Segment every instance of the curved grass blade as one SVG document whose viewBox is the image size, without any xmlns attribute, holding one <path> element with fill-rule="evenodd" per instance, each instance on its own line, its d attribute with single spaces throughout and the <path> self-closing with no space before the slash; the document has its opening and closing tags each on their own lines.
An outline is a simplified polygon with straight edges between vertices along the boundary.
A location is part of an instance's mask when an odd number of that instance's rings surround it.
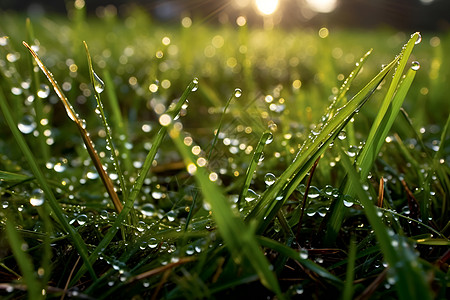
<svg viewBox="0 0 450 300">
<path fill-rule="evenodd" d="M 241 190 L 241 192 L 238 199 L 238 208 L 246 196 L 246 195 L 250 186 L 251 181 L 254 173 L 263 153 L 263 149 L 266 144 L 267 144 L 268 140 L 272 138 L 273 134 L 269 131 L 267 131 L 262 134 L 254 152 L 250 163 L 248 167 L 246 172 L 243 186 Z"/>
<path fill-rule="evenodd" d="M 131 160 L 130 151 L 126 145 L 126 141 L 128 141 L 128 136 L 126 123 L 124 121 L 121 113 L 119 104 L 116 93 L 114 89 L 114 82 L 111 77 L 110 73 L 106 68 L 104 71 L 105 90 L 107 99 L 111 108 L 111 120 L 113 124 L 119 138 L 122 142 L 118 144 L 119 153 L 121 153 L 121 157 L 123 160 L 124 170 L 130 172 L 131 172 L 132 168 L 132 164 Z"/>
<path fill-rule="evenodd" d="M 27 245 L 26 244 L 22 237 L 18 233 L 15 228 L 13 220 L 9 217 L 5 225 L 6 227 L 6 232 L 9 242 L 12 251 L 22 273 L 23 280 L 27 287 L 28 295 L 28 299 L 43 299 L 42 290 L 41 284 L 35 275 L 35 271 L 31 257 L 23 250 L 23 245 Z"/>
<path fill-rule="evenodd" d="M 261 236 L 256 236 L 257 241 L 263 246 L 274 250 L 281 254 L 299 262 L 303 266 L 307 269 L 315 273 L 319 276 L 327 280 L 337 287 L 342 287 L 343 283 L 341 279 L 332 274 L 321 266 L 306 258 L 302 258 L 300 253 L 295 250 L 280 243 L 269 238 Z"/>
<path fill-rule="evenodd" d="M 217 142 L 220 131 L 223 124 L 223 120 L 226 113 L 227 109 L 231 102 L 234 97 L 240 97 L 242 93 L 243 92 L 239 89 L 236 89 L 234 94 L 231 96 L 229 98 L 223 110 L 221 118 L 217 129 L 216 130 L 209 154 L 207 160 L 210 161 L 212 153 L 214 149 Z"/>
<path fill-rule="evenodd" d="M 110 126 L 109 126 L 104 113 L 103 106 L 100 95 L 104 88 L 104 84 L 98 76 L 93 69 L 92 62 L 87 43 L 83 41 L 85 47 L 91 81 L 93 87 L 94 93 L 97 103 L 96 112 L 101 119 L 106 133 L 107 149 L 108 147 L 110 152 L 113 160 L 113 165 L 115 170 L 118 175 L 121 189 L 123 196 L 124 203 L 128 197 L 128 192 L 120 165 L 112 138 Z"/>
<path fill-rule="evenodd" d="M 358 196 L 368 220 L 372 227 L 384 257 L 389 266 L 395 273 L 397 293 L 400 299 L 432 299 L 430 290 L 426 283 L 427 281 L 425 273 L 417 262 L 417 259 L 408 245 L 403 242 L 399 237 L 392 232 L 388 234 L 388 230 L 384 225 L 378 216 L 376 207 L 369 198 L 367 194 L 362 187 L 359 174 L 356 172 L 349 159 L 345 154 L 342 149 L 337 148 L 341 156 L 341 161 L 347 173 L 349 180 L 353 182 L 354 192 Z"/>
<path fill-rule="evenodd" d="M 152 163 L 161 144 L 167 132 L 167 127 L 161 127 L 152 144 L 152 146 L 148 153 L 141 170 L 139 173 L 121 213 L 119 214 L 109 230 L 102 240 L 88 259 L 93 262 L 97 259 L 112 240 L 118 231 L 123 222 L 133 208 L 134 202 L 139 194 L 152 165 Z M 198 80 L 196 77 L 188 86 L 183 93 L 176 105 L 170 108 L 167 113 L 172 119 L 178 115 L 183 105 L 186 101 L 191 92 L 196 90 L 198 85 Z M 82 275 L 86 272 L 86 268 L 81 268 L 71 281 L 70 285 L 72 285 L 80 279 Z"/>
<path fill-rule="evenodd" d="M 270 221 L 269 214 L 273 217 L 276 213 L 274 207 L 280 208 L 290 194 L 282 194 L 283 192 L 292 191 L 292 189 L 285 190 L 286 186 L 295 178 L 299 171 L 304 170 L 305 165 L 309 160 L 308 171 L 312 166 L 314 161 L 318 158 L 320 151 L 324 151 L 325 148 L 339 132 L 351 118 L 369 98 L 381 82 L 398 61 L 398 58 L 396 58 L 378 74 L 346 104 L 337 110 L 335 114 L 323 125 L 321 131 L 316 135 L 311 134 L 305 142 L 292 163 L 281 175 L 278 179 L 277 182 L 267 189 L 262 198 L 247 217 L 247 220 L 257 219 L 258 225 L 258 233 L 260 233 Z M 278 195 L 283 195 L 284 199 L 282 201 L 274 201 Z M 302 179 L 301 175 L 295 179 L 298 181 Z M 303 171 L 303 176 L 307 174 Z M 279 204 L 273 203 L 279 202 Z"/>
<path fill-rule="evenodd" d="M 85 124 L 83 120 L 79 118 L 78 114 L 76 113 L 61 89 L 58 84 L 53 77 L 52 73 L 47 69 L 34 50 L 25 42 L 22 43 L 30 52 L 34 58 L 40 68 L 46 76 L 49 81 L 52 85 L 55 91 L 62 102 L 70 119 L 75 122 L 92 161 L 117 211 L 121 213 L 123 206 L 117 194 L 114 189 L 114 186 L 110 178 L 103 167 L 100 159 L 94 147 L 93 143 L 88 134 L 85 128 Z"/>
<path fill-rule="evenodd" d="M 3 182 L 12 182 L 23 181 L 29 179 L 30 177 L 26 175 L 4 171 L 0 171 L 0 181 Z"/>
<path fill-rule="evenodd" d="M 348 260 L 346 273 L 346 277 L 345 281 L 343 294 L 342 299 L 345 300 L 351 300 L 353 295 L 354 289 L 353 284 L 355 268 L 356 253 L 357 247 L 356 248 L 355 238 L 353 237 L 350 242 L 350 245 L 348 255 Z"/>
<path fill-rule="evenodd" d="M 75 247 L 82 258 L 84 262 L 85 267 L 89 272 L 92 278 L 96 279 L 97 277 L 88 258 L 88 252 L 85 243 L 77 231 L 69 224 L 65 215 L 56 198 L 48 184 L 46 178 L 37 164 L 34 156 L 22 135 L 15 124 L 9 107 L 2 90 L 0 90 L 0 108 L 3 112 L 4 117 L 12 133 L 31 169 L 46 197 L 47 201 L 60 224 L 69 234 Z"/>
<path fill-rule="evenodd" d="M 356 164 L 361 170 L 361 178 L 366 178 L 389 131 L 398 113 L 415 76 L 415 70 L 410 69 L 401 83 L 399 83 L 408 59 L 418 37 L 416 32 L 408 42 L 400 55 L 399 63 L 387 93 L 383 101 L 382 105 L 372 126 L 366 142 L 360 153 L 356 159 Z M 334 242 L 341 227 L 342 222 L 344 218 L 346 208 L 344 207 L 343 203 L 340 199 L 332 207 L 330 219 L 327 223 L 327 231 L 325 237 L 325 244 L 331 244 Z M 347 182 L 343 194 L 351 194 L 353 190 L 352 182 Z M 397 90 L 396 95 L 393 94 Z"/>
<path fill-rule="evenodd" d="M 195 170 L 194 174 L 196 181 L 202 192 L 204 198 L 211 206 L 218 229 L 227 247 L 235 258 L 246 258 L 250 263 L 258 275 L 263 285 L 275 292 L 278 296 L 282 297 L 280 288 L 277 280 L 274 274 L 270 269 L 270 265 L 260 248 L 255 238 L 252 228 L 245 225 L 241 218 L 233 211 L 227 199 L 221 189 L 211 181 L 209 179 L 206 169 L 195 164 L 196 159 L 193 155 L 188 146 L 183 143 L 183 138 L 181 132 L 172 127 L 170 131 L 170 135 L 182 157 L 184 158 L 186 166 L 191 167 Z"/>
</svg>

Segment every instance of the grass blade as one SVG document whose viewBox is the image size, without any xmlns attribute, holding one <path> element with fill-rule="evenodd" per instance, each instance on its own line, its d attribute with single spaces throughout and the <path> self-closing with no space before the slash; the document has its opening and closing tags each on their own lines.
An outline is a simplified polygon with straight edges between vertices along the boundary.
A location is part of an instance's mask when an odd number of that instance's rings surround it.
<svg viewBox="0 0 450 300">
<path fill-rule="evenodd" d="M 31 169 L 46 197 L 47 201 L 56 217 L 66 232 L 68 232 L 76 249 L 84 261 L 84 265 L 89 272 L 92 278 L 97 279 L 96 275 L 89 261 L 87 248 L 83 240 L 77 231 L 69 224 L 65 215 L 47 182 L 46 178 L 37 164 L 36 159 L 27 144 L 14 122 L 11 112 L 1 89 L 0 91 L 0 109 L 2 110 L 4 117 L 14 136 L 14 137 L 20 148 Z"/>
<path fill-rule="evenodd" d="M 247 216 L 247 220 L 256 219 L 260 225 L 258 230 L 259 234 L 265 227 L 263 223 L 267 224 L 271 220 L 266 216 L 269 214 L 273 217 L 276 213 L 273 207 L 282 205 L 289 195 L 284 195 L 284 199 L 277 205 L 275 199 L 285 188 L 288 183 L 295 177 L 308 161 L 312 164 L 307 167 L 311 168 L 314 162 L 318 157 L 319 150 L 324 151 L 324 147 L 331 143 L 333 136 L 339 132 L 343 127 L 368 99 L 388 73 L 395 65 L 398 59 L 396 58 L 377 75 L 346 104 L 336 111 L 336 112 L 322 127 L 321 131 L 316 135 L 311 134 L 309 138 L 302 146 L 295 159 L 272 186 L 265 192 L 262 198 L 255 207 L 251 213 Z M 297 181 L 302 179 L 301 175 L 297 180 Z M 306 171 L 302 174 L 306 175 Z"/>
<path fill-rule="evenodd" d="M 354 190 L 362 205 L 366 216 L 373 229 L 381 250 L 388 265 L 393 270 L 396 283 L 397 293 L 400 299 L 431 299 L 431 292 L 428 287 L 425 274 L 421 267 L 417 263 L 413 250 L 398 236 L 391 230 L 389 234 L 387 229 L 383 224 L 377 214 L 376 208 L 362 187 L 359 174 L 355 170 L 350 160 L 340 148 L 341 161 L 347 173 L 349 180 L 353 182 Z"/>
<path fill-rule="evenodd" d="M 293 249 L 282 244 L 269 238 L 261 236 L 256 236 L 257 240 L 262 246 L 267 247 L 276 251 L 279 253 L 297 261 L 301 264 L 307 269 L 315 273 L 321 277 L 331 282 L 336 286 L 341 287 L 343 284 L 342 280 L 332 274 L 324 268 L 310 260 L 306 258 L 302 258 L 301 254 Z"/>
<path fill-rule="evenodd" d="M 114 186 L 110 178 L 103 167 L 100 159 L 94 147 L 93 143 L 88 134 L 85 128 L 85 124 L 83 120 L 79 118 L 78 114 L 76 113 L 61 89 L 53 77 L 52 73 L 47 69 L 34 50 L 24 41 L 23 44 L 30 52 L 34 58 L 40 68 L 46 76 L 53 87 L 58 96 L 61 100 L 70 119 L 75 122 L 92 161 L 117 211 L 120 212 L 124 208 L 116 192 L 115 191 Z"/>
<path fill-rule="evenodd" d="M 8 221 L 6 223 L 6 232 L 9 242 L 12 251 L 21 270 L 23 279 L 27 287 L 28 295 L 28 299 L 43 299 L 42 289 L 39 281 L 34 274 L 35 272 L 32 260 L 30 256 L 24 250 L 28 246 L 23 239 L 18 233 L 15 228 L 14 221 L 8 217 Z"/>
<path fill-rule="evenodd" d="M 384 98 L 382 105 L 372 126 L 366 142 L 364 146 L 356 160 L 356 164 L 361 170 L 361 177 L 366 178 L 389 131 L 399 111 L 407 93 L 415 76 L 415 70 L 410 69 L 403 81 L 400 82 L 407 61 L 418 37 L 417 32 L 409 41 L 400 55 L 399 62 L 393 78 L 390 85 L 387 93 Z M 331 244 L 334 242 L 341 227 L 344 217 L 346 209 L 343 204 L 342 199 L 338 199 L 336 203 L 332 206 L 331 215 L 327 225 L 327 231 L 325 237 L 325 244 Z M 352 194 L 353 188 L 351 181 L 346 183 L 343 194 Z"/>
<path fill-rule="evenodd" d="M 246 258 L 250 263 L 258 275 L 263 285 L 275 292 L 278 296 L 282 297 L 280 288 L 277 280 L 274 274 L 270 269 L 269 263 L 260 248 L 255 238 L 252 228 L 245 225 L 241 218 L 233 211 L 229 202 L 219 187 L 210 180 L 206 170 L 195 163 L 196 159 L 188 147 L 183 142 L 182 134 L 172 126 L 170 135 L 180 153 L 184 159 L 187 167 L 194 174 L 196 181 L 202 192 L 204 198 L 211 206 L 216 224 L 227 247 L 235 258 Z"/>
<path fill-rule="evenodd" d="M 348 260 L 346 273 L 346 277 L 345 281 L 343 294 L 342 299 L 345 300 L 351 300 L 353 295 L 354 290 L 353 286 L 355 262 L 356 258 L 356 247 L 355 238 L 351 238 L 348 256 Z"/>
<path fill-rule="evenodd" d="M 262 134 L 260 139 L 253 154 L 252 158 L 246 172 L 243 186 L 240 194 L 238 200 L 238 208 L 246 196 L 248 192 L 252 178 L 258 164 L 263 153 L 263 149 L 266 144 L 273 138 L 273 134 L 269 131 L 267 131 Z"/>
<path fill-rule="evenodd" d="M 112 240 L 118 231 L 123 222 L 133 208 L 134 202 L 139 194 L 152 165 L 152 163 L 161 144 L 167 132 L 167 127 L 161 127 L 152 144 L 152 146 L 148 153 L 141 170 L 132 188 L 129 196 L 122 211 L 118 216 L 107 233 L 91 255 L 89 259 L 93 262 L 97 259 Z M 176 105 L 170 108 L 167 113 L 172 119 L 177 116 L 191 92 L 197 90 L 198 80 L 196 77 L 188 86 L 183 93 Z M 71 285 L 78 281 L 86 271 L 86 268 L 81 268 L 71 281 Z"/>
<path fill-rule="evenodd" d="M 119 178 L 120 185 L 123 196 L 123 202 L 128 198 L 128 192 L 120 165 L 112 138 L 111 131 L 105 116 L 103 108 L 103 104 L 101 100 L 100 94 L 104 88 L 104 84 L 98 76 L 93 69 L 92 62 L 87 43 L 83 41 L 85 47 L 88 64 L 89 72 L 94 93 L 97 103 L 96 112 L 101 119 L 106 133 L 107 149 L 108 147 L 110 152 L 113 160 L 113 165 L 116 172 Z"/>
</svg>

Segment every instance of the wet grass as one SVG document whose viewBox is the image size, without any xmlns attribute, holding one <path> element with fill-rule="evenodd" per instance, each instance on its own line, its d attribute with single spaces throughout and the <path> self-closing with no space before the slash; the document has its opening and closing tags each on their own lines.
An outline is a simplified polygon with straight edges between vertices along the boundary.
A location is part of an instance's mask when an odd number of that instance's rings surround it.
<svg viewBox="0 0 450 300">
<path fill-rule="evenodd" d="M 159 25 L 137 10 L 122 19 L 108 14 L 98 19 L 86 18 L 81 9 L 72 11 L 68 20 L 60 17 L 26 21 L 19 16 L 3 15 L 0 22 L 1 71 L 0 210 L 0 296 L 7 298 L 79 297 L 84 298 L 138 297 L 156 299 L 247 297 L 308 298 L 341 295 L 341 299 L 380 297 L 408 299 L 445 298 L 448 286 L 449 206 L 449 120 L 445 94 L 449 63 L 447 56 L 450 38 L 445 34 L 407 34 L 378 31 L 373 34 L 332 30 L 328 36 L 313 30 L 263 30 L 230 24 L 219 27 L 183 20 L 183 25 Z"/>
</svg>

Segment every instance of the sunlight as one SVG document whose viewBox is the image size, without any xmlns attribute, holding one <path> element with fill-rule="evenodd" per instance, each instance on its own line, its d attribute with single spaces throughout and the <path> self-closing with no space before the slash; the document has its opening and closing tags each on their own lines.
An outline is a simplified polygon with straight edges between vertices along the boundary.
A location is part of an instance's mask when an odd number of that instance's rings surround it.
<svg viewBox="0 0 450 300">
<path fill-rule="evenodd" d="M 260 13 L 264 14 L 265 15 L 270 15 L 274 13 L 277 9 L 278 8 L 279 0 L 255 0 L 255 2 L 256 6 Z"/>
<path fill-rule="evenodd" d="M 313 11 L 321 13 L 327 13 L 331 12 L 337 7 L 338 1 L 336 0 L 306 0 L 306 2 Z"/>
</svg>

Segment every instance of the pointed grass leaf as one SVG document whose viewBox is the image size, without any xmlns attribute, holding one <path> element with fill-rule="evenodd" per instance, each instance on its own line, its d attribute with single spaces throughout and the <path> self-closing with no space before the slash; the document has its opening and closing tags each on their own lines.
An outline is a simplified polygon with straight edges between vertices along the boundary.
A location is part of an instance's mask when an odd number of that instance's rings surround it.
<svg viewBox="0 0 450 300">
<path fill-rule="evenodd" d="M 97 102 L 96 112 L 100 117 L 104 127 L 106 134 L 106 141 L 113 160 L 113 165 L 116 172 L 119 178 L 120 185 L 123 196 L 123 201 L 127 201 L 126 200 L 128 196 L 128 191 L 126 186 L 124 177 L 122 172 L 116 150 L 113 141 L 110 127 L 108 124 L 103 108 L 103 104 L 100 95 L 103 91 L 105 87 L 104 83 L 94 71 L 92 64 L 92 59 L 87 44 L 84 40 L 83 42 L 86 52 L 88 63 L 89 72 L 94 92 L 95 97 Z"/>
<path fill-rule="evenodd" d="M 274 184 L 267 189 L 261 199 L 247 217 L 246 220 L 256 219 L 259 224 L 257 233 L 261 233 L 270 220 L 268 213 L 272 218 L 276 214 L 275 210 L 280 208 L 290 194 L 284 193 L 283 192 L 288 184 L 303 170 L 302 174 L 306 176 L 305 164 L 309 162 L 308 167 L 311 168 L 315 161 L 320 155 L 320 151 L 324 151 L 325 148 L 347 123 L 351 118 L 362 106 L 366 102 L 389 72 L 397 63 L 398 57 L 382 70 L 363 88 L 348 102 L 338 109 L 336 109 L 336 113 L 322 126 L 320 132 L 316 135 L 312 133 L 302 146 L 293 162 L 289 166 L 280 176 L 275 184 Z M 285 198 L 277 204 L 275 199 L 281 195 Z M 296 177 L 296 182 L 301 181 L 302 176 Z M 285 191 L 294 191 L 291 188 Z"/>
<path fill-rule="evenodd" d="M 89 258 L 91 262 L 94 262 L 102 253 L 116 235 L 120 227 L 132 209 L 135 201 L 140 192 L 154 160 L 157 152 L 160 147 L 167 132 L 167 127 L 162 126 L 152 142 L 152 146 L 148 153 L 141 170 L 138 175 L 127 200 L 122 210 L 108 231 Z M 172 120 L 179 113 L 183 105 L 187 100 L 188 96 L 194 91 L 195 91 L 198 85 L 198 80 L 196 77 L 187 87 L 176 104 L 172 107 L 168 109 L 167 114 L 171 116 Z M 81 268 L 74 277 L 71 282 L 71 286 L 80 279 L 82 275 L 86 272 L 86 268 Z"/>
<path fill-rule="evenodd" d="M 281 297 L 281 291 L 277 280 L 267 260 L 259 246 L 256 240 L 251 226 L 245 225 L 242 219 L 232 210 L 231 205 L 221 189 L 215 183 L 210 180 L 205 168 L 198 166 L 194 163 L 196 160 L 189 148 L 183 142 L 182 133 L 173 127 L 170 129 L 170 135 L 180 153 L 184 159 L 186 166 L 195 165 L 194 176 L 198 185 L 200 188 L 205 199 L 210 205 L 219 231 L 227 247 L 234 257 L 242 257 L 248 260 L 264 285 L 273 291 Z"/>
<path fill-rule="evenodd" d="M 62 102 L 70 119 L 75 122 L 84 143 L 92 161 L 115 207 L 118 212 L 122 211 L 123 206 L 115 190 L 112 182 L 105 170 L 90 138 L 85 128 L 85 122 L 81 119 L 79 117 L 51 73 L 43 63 L 35 51 L 25 42 L 22 43 L 30 52 L 40 68 L 52 85 L 56 93 Z"/>
<path fill-rule="evenodd" d="M 83 265 L 90 274 L 93 279 L 96 279 L 97 277 L 88 258 L 88 251 L 85 243 L 79 234 L 68 222 L 66 216 L 63 211 L 47 181 L 47 180 L 36 162 L 37 161 L 22 135 L 14 122 L 10 109 L 2 90 L 0 88 L 0 108 L 9 127 L 18 145 L 30 167 L 35 177 L 44 193 L 48 203 L 57 219 L 66 232 L 68 232 L 72 240 L 74 246 L 85 263 Z"/>
<path fill-rule="evenodd" d="M 404 238 L 396 234 L 385 226 L 377 214 L 377 209 L 368 196 L 362 187 L 360 177 L 354 168 L 350 160 L 341 149 L 337 148 L 341 157 L 341 161 L 347 173 L 349 180 L 353 182 L 354 191 L 359 200 L 362 205 L 365 214 L 374 232 L 385 260 L 395 275 L 397 294 L 400 299 L 431 299 L 431 292 L 426 283 L 427 281 L 425 272 L 417 262 L 417 258 L 412 253 L 413 250 L 401 239 Z"/>
<path fill-rule="evenodd" d="M 417 39 L 420 34 L 416 33 L 411 38 L 405 46 L 400 54 L 397 58 L 398 62 L 393 78 L 372 126 L 367 139 L 360 153 L 356 159 L 356 164 L 361 170 L 360 174 L 362 178 L 366 178 L 391 127 L 399 111 L 407 93 L 415 76 L 416 70 L 410 68 L 402 82 L 403 71 Z M 332 206 L 330 219 L 327 223 L 327 231 L 325 237 L 326 244 L 332 244 L 335 240 L 343 222 L 345 208 L 340 198 Z M 348 194 L 352 195 L 353 187 L 351 182 L 347 182 L 342 194 Z"/>
</svg>

